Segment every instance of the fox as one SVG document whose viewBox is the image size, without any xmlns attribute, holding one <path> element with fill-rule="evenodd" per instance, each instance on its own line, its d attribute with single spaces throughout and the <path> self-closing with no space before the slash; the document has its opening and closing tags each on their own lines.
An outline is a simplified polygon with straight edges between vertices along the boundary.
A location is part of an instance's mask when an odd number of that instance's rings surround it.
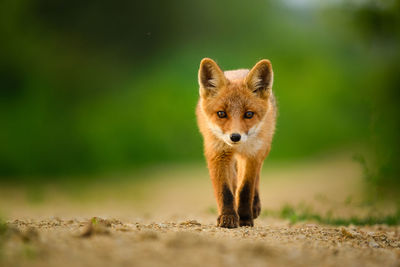
<svg viewBox="0 0 400 267">
<path fill-rule="evenodd" d="M 271 62 L 266 59 L 260 60 L 250 69 L 243 69 L 222 71 L 215 61 L 209 58 L 203 58 L 200 63 L 198 74 L 199 92 L 199 98 L 196 108 L 197 125 L 203 137 L 204 153 L 213 187 L 218 209 L 217 226 L 225 228 L 235 228 L 241 226 L 254 226 L 254 220 L 260 215 L 261 207 L 259 190 L 260 174 L 264 160 L 269 154 L 276 126 L 277 108 L 275 97 L 272 91 L 273 79 L 273 72 Z"/>
</svg>

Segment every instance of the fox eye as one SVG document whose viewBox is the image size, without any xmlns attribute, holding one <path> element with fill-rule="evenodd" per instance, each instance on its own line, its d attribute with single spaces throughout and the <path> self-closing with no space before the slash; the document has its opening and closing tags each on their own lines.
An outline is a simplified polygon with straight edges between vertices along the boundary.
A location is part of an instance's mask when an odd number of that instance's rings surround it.
<svg viewBox="0 0 400 267">
<path fill-rule="evenodd" d="M 249 119 L 253 117 L 254 116 L 254 112 L 248 111 L 244 114 L 245 119 L 246 118 Z"/>
<path fill-rule="evenodd" d="M 217 114 L 219 118 L 226 118 L 227 117 L 226 112 L 222 111 L 218 111 Z"/>
</svg>

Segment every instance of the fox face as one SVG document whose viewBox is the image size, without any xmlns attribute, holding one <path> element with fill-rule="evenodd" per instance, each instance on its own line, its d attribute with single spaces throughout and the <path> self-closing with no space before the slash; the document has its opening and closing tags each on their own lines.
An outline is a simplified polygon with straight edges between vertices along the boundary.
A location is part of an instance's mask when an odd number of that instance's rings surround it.
<svg viewBox="0 0 400 267">
<path fill-rule="evenodd" d="M 213 60 L 209 59 L 203 59 L 200 65 L 199 73 L 200 95 L 200 105 L 208 127 L 214 135 L 228 145 L 235 147 L 242 147 L 248 144 L 253 144 L 257 141 L 257 137 L 263 125 L 265 117 L 270 105 L 268 99 L 271 93 L 273 78 L 272 68 L 269 60 L 263 60 L 257 63 L 250 71 L 246 70 L 240 70 L 223 72 Z"/>
</svg>

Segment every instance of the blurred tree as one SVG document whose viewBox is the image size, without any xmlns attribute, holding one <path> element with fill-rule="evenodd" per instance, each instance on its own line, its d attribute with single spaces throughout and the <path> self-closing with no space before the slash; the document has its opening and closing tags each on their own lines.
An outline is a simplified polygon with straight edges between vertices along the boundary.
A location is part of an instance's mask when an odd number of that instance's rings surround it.
<svg viewBox="0 0 400 267">
<path fill-rule="evenodd" d="M 363 5 L 354 7 L 352 11 L 354 15 L 354 21 L 360 36 L 370 57 L 370 67 L 369 74 L 365 78 L 370 92 L 372 115 L 371 131 L 372 135 L 368 145 L 372 150 L 374 154 L 374 165 L 368 165 L 367 175 L 369 180 L 374 186 L 378 186 L 378 190 L 393 191 L 399 196 L 400 186 L 400 109 L 399 101 L 400 95 L 400 1 L 368 1 Z"/>
<path fill-rule="evenodd" d="M 272 60 L 275 71 L 275 89 L 280 109 L 278 128 L 271 157 L 279 159 L 293 159 L 309 156 L 335 148 L 351 149 L 353 144 L 365 143 L 368 133 L 369 113 L 365 98 L 374 99 L 374 132 L 377 136 L 376 149 L 390 158 L 379 157 L 382 172 L 395 173 L 395 149 L 398 120 L 392 116 L 398 111 L 393 100 L 397 95 L 397 47 L 398 24 L 394 29 L 390 26 L 397 22 L 397 2 L 393 5 L 337 5 L 327 7 L 326 12 L 333 14 L 336 7 L 340 12 L 340 18 L 335 17 L 336 31 L 328 31 L 321 22 L 325 21 L 319 5 L 291 6 L 287 2 L 254 0 L 247 4 L 242 1 L 127 1 L 98 1 L 2 0 L 0 4 L 0 120 L 0 179 L 14 179 L 19 176 L 33 175 L 46 176 L 118 170 L 160 162 L 179 162 L 202 159 L 201 138 L 197 132 L 194 113 L 197 97 L 197 69 L 200 59 L 207 56 L 216 59 L 224 69 L 250 67 L 259 59 L 266 57 Z M 349 25 L 342 11 L 346 11 L 350 18 L 356 22 L 355 33 L 368 48 L 362 51 L 355 46 L 360 40 L 342 34 Z"/>
</svg>

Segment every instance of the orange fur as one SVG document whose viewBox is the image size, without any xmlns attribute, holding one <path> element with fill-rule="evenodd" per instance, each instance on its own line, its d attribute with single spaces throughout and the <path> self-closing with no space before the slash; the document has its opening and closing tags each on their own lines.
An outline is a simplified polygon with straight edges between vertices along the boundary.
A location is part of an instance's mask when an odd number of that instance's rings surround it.
<svg viewBox="0 0 400 267">
<path fill-rule="evenodd" d="M 277 109 L 272 91 L 273 75 L 271 63 L 267 60 L 260 60 L 250 71 L 244 69 L 223 72 L 213 60 L 206 58 L 200 62 L 199 75 L 200 97 L 196 111 L 199 129 L 204 139 L 204 150 L 217 202 L 219 215 L 217 222 L 218 226 L 230 228 L 241 226 L 253 226 L 253 221 L 260 213 L 259 191 L 258 189 L 260 173 L 263 161 L 270 151 L 272 139 L 274 134 Z M 240 141 L 234 141 L 232 134 L 240 134 Z M 246 117 L 247 112 L 252 112 L 252 118 Z M 221 117 L 217 114 L 223 114 L 227 117 Z"/>
</svg>

